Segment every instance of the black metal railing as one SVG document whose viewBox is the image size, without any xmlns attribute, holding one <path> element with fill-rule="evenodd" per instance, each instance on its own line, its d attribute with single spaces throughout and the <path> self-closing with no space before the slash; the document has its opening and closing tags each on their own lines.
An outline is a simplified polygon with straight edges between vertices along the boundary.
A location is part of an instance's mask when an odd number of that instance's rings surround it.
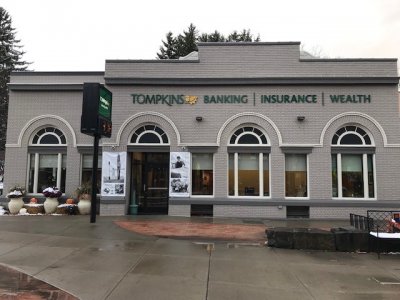
<svg viewBox="0 0 400 300">
<path fill-rule="evenodd" d="M 373 219 L 369 218 L 365 216 L 350 213 L 350 225 L 356 228 L 357 229 L 364 231 L 369 231 L 369 228 L 372 228 L 373 224 Z"/>
</svg>

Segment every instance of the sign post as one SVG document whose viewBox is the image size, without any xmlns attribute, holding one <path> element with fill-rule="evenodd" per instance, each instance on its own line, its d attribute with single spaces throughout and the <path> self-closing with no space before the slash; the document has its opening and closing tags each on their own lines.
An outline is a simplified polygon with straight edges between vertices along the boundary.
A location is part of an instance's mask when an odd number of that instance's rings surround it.
<svg viewBox="0 0 400 300">
<path fill-rule="evenodd" d="M 81 133 L 94 136 L 93 153 L 92 178 L 91 209 L 90 223 L 96 223 L 96 216 L 97 206 L 96 208 L 97 184 L 98 156 L 99 140 L 102 136 L 111 137 L 112 129 L 112 121 L 111 117 L 112 107 L 112 93 L 102 85 L 99 83 L 84 83 L 83 92 L 83 99 L 81 121 Z"/>
<path fill-rule="evenodd" d="M 99 142 L 100 136 L 96 134 L 97 135 L 94 135 L 93 155 L 92 174 L 91 198 L 91 208 L 90 219 L 90 223 L 95 223 L 96 221 L 97 201 L 97 181 L 98 159 L 98 154 Z"/>
</svg>

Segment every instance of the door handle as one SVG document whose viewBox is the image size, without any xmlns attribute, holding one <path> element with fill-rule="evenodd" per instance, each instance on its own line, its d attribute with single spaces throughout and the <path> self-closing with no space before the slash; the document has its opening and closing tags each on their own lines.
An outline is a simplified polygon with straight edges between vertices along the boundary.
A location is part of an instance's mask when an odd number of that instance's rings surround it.
<svg viewBox="0 0 400 300">
<path fill-rule="evenodd" d="M 146 191 L 146 184 L 143 185 L 143 190 Z"/>
</svg>

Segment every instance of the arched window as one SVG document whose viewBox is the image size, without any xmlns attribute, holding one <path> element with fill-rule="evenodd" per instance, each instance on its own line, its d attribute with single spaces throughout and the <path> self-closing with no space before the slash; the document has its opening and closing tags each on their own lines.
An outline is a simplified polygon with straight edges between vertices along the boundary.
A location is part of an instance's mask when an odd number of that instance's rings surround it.
<svg viewBox="0 0 400 300">
<path fill-rule="evenodd" d="M 47 127 L 38 131 L 34 136 L 32 140 L 32 145 L 66 145 L 66 140 L 65 136 L 59 129 L 52 127 Z"/>
<path fill-rule="evenodd" d="M 375 167 L 375 150 L 373 141 L 368 133 L 362 128 L 356 125 L 347 125 L 337 130 L 332 139 L 332 156 L 332 196 L 335 198 L 359 198 L 363 199 L 370 198 L 375 198 L 375 177 L 374 173 Z"/>
<path fill-rule="evenodd" d="M 270 197 L 269 188 L 270 184 L 269 167 L 269 157 L 270 147 L 267 136 L 258 128 L 251 126 L 245 126 L 237 129 L 230 137 L 228 146 L 229 154 L 229 173 L 229 183 L 228 190 L 229 196 L 240 197 Z"/>
<path fill-rule="evenodd" d="M 131 145 L 132 144 L 169 144 L 169 140 L 167 135 L 166 134 L 162 129 L 155 125 L 144 125 L 136 130 L 133 134 L 130 140 Z"/>
<path fill-rule="evenodd" d="M 366 132 L 366 131 L 359 127 L 355 126 L 346 126 L 341 128 L 335 133 L 335 134 L 332 139 L 332 145 L 354 145 L 352 146 L 361 145 L 368 145 L 368 146 L 372 145 L 371 139 L 367 133 Z"/>
<path fill-rule="evenodd" d="M 29 171 L 28 182 L 28 193 L 41 193 L 46 188 L 50 186 L 56 186 L 63 192 L 65 192 L 66 164 L 66 150 L 67 142 L 64 133 L 60 130 L 54 127 L 46 127 L 37 131 L 32 137 L 30 145 L 28 149 L 29 153 L 28 167 Z"/>
<path fill-rule="evenodd" d="M 263 144 L 267 145 L 268 141 L 266 137 L 262 132 L 262 131 L 254 127 L 244 127 L 237 129 L 232 135 L 230 140 L 230 144 L 233 145 L 245 145 L 243 144 L 250 145 L 256 145 Z"/>
</svg>

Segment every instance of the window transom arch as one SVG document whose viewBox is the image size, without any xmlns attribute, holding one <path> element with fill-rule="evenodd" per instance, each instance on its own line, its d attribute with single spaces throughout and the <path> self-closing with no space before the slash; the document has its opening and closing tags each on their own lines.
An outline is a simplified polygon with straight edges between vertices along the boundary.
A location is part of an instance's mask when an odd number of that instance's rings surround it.
<svg viewBox="0 0 400 300">
<path fill-rule="evenodd" d="M 67 144 L 65 135 L 62 131 L 54 127 L 49 126 L 41 129 L 38 131 L 36 133 L 33 137 L 31 143 L 31 145 L 65 145 Z"/>
<path fill-rule="evenodd" d="M 228 147 L 228 196 L 237 197 L 270 197 L 270 154 L 270 147 L 269 140 L 264 132 L 255 126 L 247 125 L 243 125 L 234 131 L 229 140 Z"/>
<path fill-rule="evenodd" d="M 169 140 L 167 134 L 164 132 L 165 131 L 156 125 L 151 124 L 147 124 L 142 126 L 135 130 L 135 131 L 132 135 L 130 140 L 130 144 L 169 144 Z"/>
<path fill-rule="evenodd" d="M 373 141 L 368 133 L 362 128 L 358 126 L 354 125 L 349 125 L 341 127 L 339 130 L 337 130 L 332 139 L 332 145 L 335 146 L 373 146 Z"/>
<path fill-rule="evenodd" d="M 229 144 L 232 145 L 269 145 L 268 139 L 264 133 L 259 129 L 255 127 L 251 126 L 246 126 L 238 129 L 233 133 L 230 139 Z"/>
<path fill-rule="evenodd" d="M 331 148 L 332 194 L 332 198 L 367 199 L 376 199 L 376 185 L 375 162 L 375 146 L 370 134 L 364 129 L 354 124 L 344 126 L 337 130 L 332 139 Z"/>
<path fill-rule="evenodd" d="M 66 185 L 67 150 L 67 142 L 66 137 L 62 131 L 52 126 L 47 126 L 37 130 L 32 137 L 28 149 L 28 167 L 27 189 L 28 193 L 36 194 L 41 193 L 46 187 L 57 186 L 64 194 Z"/>
</svg>

